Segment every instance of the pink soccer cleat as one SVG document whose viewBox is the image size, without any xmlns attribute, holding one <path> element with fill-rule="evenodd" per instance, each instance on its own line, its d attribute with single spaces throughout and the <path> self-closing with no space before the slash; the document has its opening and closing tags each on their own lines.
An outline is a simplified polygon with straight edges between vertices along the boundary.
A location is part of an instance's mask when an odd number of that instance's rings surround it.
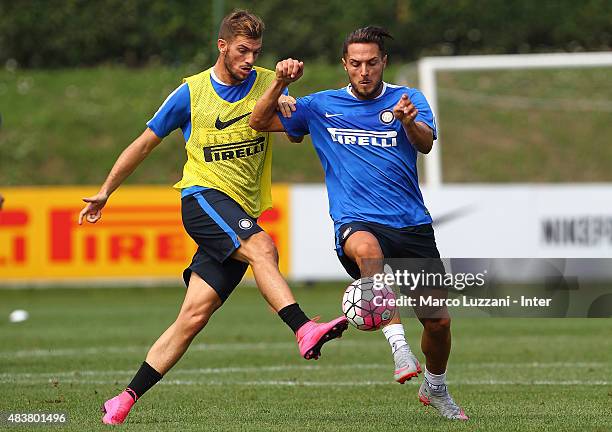
<svg viewBox="0 0 612 432">
<path fill-rule="evenodd" d="M 105 424 L 109 424 L 113 425 L 118 424 L 122 424 L 125 420 L 135 402 L 134 400 L 127 391 L 124 391 L 115 397 L 106 401 L 103 405 L 101 410 L 104 414 L 101 421 Z"/>
<path fill-rule="evenodd" d="M 342 333 L 348 328 L 348 319 L 343 316 L 326 323 L 317 323 L 312 320 L 307 322 L 297 331 L 296 336 L 301 355 L 306 359 L 318 359 L 321 354 L 320 351 L 323 344 L 333 339 L 341 337 Z"/>
</svg>

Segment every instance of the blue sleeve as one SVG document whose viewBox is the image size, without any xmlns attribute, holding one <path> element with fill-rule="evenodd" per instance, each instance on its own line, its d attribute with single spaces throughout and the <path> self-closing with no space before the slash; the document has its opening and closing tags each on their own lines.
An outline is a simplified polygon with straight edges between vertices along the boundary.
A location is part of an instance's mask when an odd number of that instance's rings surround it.
<svg viewBox="0 0 612 432">
<path fill-rule="evenodd" d="M 288 134 L 295 137 L 306 135 L 310 133 L 308 122 L 312 112 L 310 107 L 312 99 L 311 95 L 296 99 L 296 111 L 292 113 L 291 118 L 286 118 L 280 113 L 277 114 L 287 133 Z"/>
<path fill-rule="evenodd" d="M 169 95 L 151 119 L 147 122 L 147 126 L 160 138 L 164 138 L 176 129 L 191 121 L 190 91 L 187 83 L 183 83 Z"/>
<path fill-rule="evenodd" d="M 418 113 L 415 119 L 416 122 L 422 122 L 428 125 L 432 129 L 433 133 L 433 140 L 437 139 L 437 130 L 436 125 L 435 118 L 430 106 L 425 97 L 420 91 L 412 88 L 410 94 L 409 92 L 409 97 L 412 103 L 417 109 Z"/>
</svg>

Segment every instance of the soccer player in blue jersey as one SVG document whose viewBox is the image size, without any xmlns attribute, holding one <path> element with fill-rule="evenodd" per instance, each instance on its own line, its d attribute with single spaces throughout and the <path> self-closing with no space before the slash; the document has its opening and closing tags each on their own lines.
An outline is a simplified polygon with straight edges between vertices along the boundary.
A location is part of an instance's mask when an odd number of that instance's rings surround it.
<svg viewBox="0 0 612 432">
<path fill-rule="evenodd" d="M 341 263 L 354 279 L 382 272 L 382 258 L 430 258 L 439 261 L 440 256 L 436 246 L 431 217 L 424 204 L 417 177 L 417 152 L 429 153 L 437 133 L 434 116 L 424 96 L 416 89 L 388 84 L 383 81 L 383 72 L 387 63 L 384 41 L 390 35 L 382 28 L 369 26 L 352 32 L 344 42 L 342 62 L 351 84 L 339 89 L 323 91 L 297 99 L 295 110 L 290 118 L 276 115 L 277 99 L 288 85 L 303 75 L 303 63 L 292 59 L 279 62 L 276 67 L 276 78 L 254 108 L 250 121 L 251 128 L 262 131 L 284 131 L 293 136 L 311 135 L 313 144 L 324 168 L 331 216 L 334 222 L 337 252 Z M 467 416 L 448 393 L 445 374 L 451 345 L 450 316 L 444 307 L 433 314 L 414 308 L 424 328 L 421 343 L 426 360 L 425 379 L 419 390 L 419 399 L 426 405 L 433 405 L 445 418 L 466 420 Z M 421 367 L 405 340 L 403 328 L 398 314 L 383 330 L 392 348 L 396 368 L 395 379 L 401 383 L 418 375 Z"/>
</svg>

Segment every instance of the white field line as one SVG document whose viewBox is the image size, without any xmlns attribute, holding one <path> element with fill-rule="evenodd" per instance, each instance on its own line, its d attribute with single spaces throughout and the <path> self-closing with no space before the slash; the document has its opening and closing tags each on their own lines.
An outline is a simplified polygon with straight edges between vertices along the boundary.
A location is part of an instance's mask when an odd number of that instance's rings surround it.
<svg viewBox="0 0 612 432">
<path fill-rule="evenodd" d="M 0 351 L 0 359 L 59 357 L 73 357 L 96 356 L 107 354 L 145 354 L 151 346 L 97 346 L 99 347 L 76 348 L 36 349 L 9 351 Z M 290 352 L 297 349 L 295 342 L 263 342 L 259 343 L 202 343 L 192 344 L 187 352 L 218 351 L 265 351 L 286 350 Z M 510 362 L 506 363 L 494 362 L 476 362 L 461 364 L 461 368 L 491 368 L 495 369 L 510 368 L 525 368 L 582 367 L 608 367 L 611 363 L 599 362 L 534 362 L 520 363 Z M 364 343 L 360 341 L 342 341 L 325 345 L 325 350 L 341 348 L 363 347 Z M 248 371 L 261 371 L 261 368 L 252 368 Z M 316 366 L 294 366 L 299 367 L 316 368 Z M 209 369 L 199 369 L 204 372 Z M 236 368 L 240 371 L 244 368 Z M 229 368 L 221 368 L 224 370 Z"/>
<path fill-rule="evenodd" d="M 222 381 L 212 380 L 208 381 L 186 380 L 163 380 L 159 384 L 173 386 L 262 386 L 329 387 L 357 387 L 379 385 L 389 386 L 398 384 L 391 380 L 381 381 L 361 380 L 363 381 L 302 381 L 280 380 L 233 381 Z M 448 385 L 477 385 L 481 386 L 496 385 L 562 386 L 575 386 L 579 385 L 598 386 L 603 386 L 612 385 L 612 381 L 547 380 L 449 380 Z M 89 380 L 67 379 L 61 381 L 61 384 L 94 385 L 117 385 L 117 380 Z M 4 383 L 28 385 L 36 385 L 53 383 L 54 380 L 44 380 L 6 381 L 0 379 L 0 384 Z M 415 386 L 419 383 L 410 381 L 408 384 Z"/>
<path fill-rule="evenodd" d="M 178 369 L 169 373 L 173 375 L 215 375 L 249 373 L 280 372 L 285 371 L 368 370 L 387 370 L 391 368 L 390 364 L 368 363 L 363 364 L 321 365 L 286 365 L 239 367 Z M 524 363 L 501 363 L 488 362 L 484 363 L 453 363 L 451 368 L 459 371 L 463 370 L 502 369 L 527 369 L 580 368 L 589 367 L 606 369 L 611 365 L 607 363 L 599 362 L 556 362 L 542 363 L 538 362 Z M 91 376 L 110 376 L 125 375 L 130 376 L 134 374 L 134 370 L 110 370 L 79 370 L 52 372 L 43 372 L 29 373 L 25 372 L 9 373 L 0 373 L 0 381 L 6 379 L 35 378 L 58 378 L 62 377 L 77 378 Z"/>
<path fill-rule="evenodd" d="M 97 347 L 77 348 L 43 349 L 35 349 L 11 351 L 0 351 L 0 358 L 46 357 L 61 357 L 84 356 L 89 355 L 96 356 L 102 354 L 141 353 L 146 353 L 150 346 L 101 346 Z M 293 342 L 263 342 L 261 343 L 223 343 L 217 344 L 213 343 L 209 344 L 204 343 L 196 344 L 192 344 L 189 348 L 189 352 L 198 351 L 231 351 L 254 350 L 267 350 L 296 349 L 296 344 Z M 357 346 L 362 344 L 355 341 L 344 341 L 341 346 Z M 328 347 L 333 345 L 327 345 L 326 348 Z"/>
</svg>

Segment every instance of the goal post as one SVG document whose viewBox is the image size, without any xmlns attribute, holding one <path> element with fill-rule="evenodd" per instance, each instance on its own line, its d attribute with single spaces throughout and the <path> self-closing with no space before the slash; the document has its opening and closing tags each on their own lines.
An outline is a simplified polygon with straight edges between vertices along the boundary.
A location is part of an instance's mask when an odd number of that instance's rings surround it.
<svg viewBox="0 0 612 432">
<path fill-rule="evenodd" d="M 567 53 L 533 54 L 492 55 L 425 57 L 418 61 L 418 72 L 420 89 L 428 100 L 432 109 L 436 116 L 437 126 L 440 121 L 437 99 L 436 72 L 441 71 L 455 71 L 533 69 L 560 68 L 579 68 L 612 66 L 612 52 L 593 52 L 591 53 Z M 431 152 L 425 158 L 425 182 L 428 187 L 439 187 L 443 183 L 440 133 Z"/>
</svg>

